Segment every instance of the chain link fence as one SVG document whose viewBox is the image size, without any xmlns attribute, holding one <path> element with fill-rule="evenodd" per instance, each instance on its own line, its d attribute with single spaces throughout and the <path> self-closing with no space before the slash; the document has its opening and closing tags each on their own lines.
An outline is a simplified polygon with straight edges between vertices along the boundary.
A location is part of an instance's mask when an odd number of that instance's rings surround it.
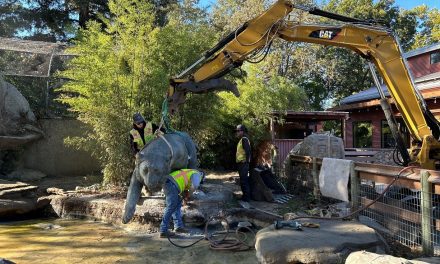
<svg viewBox="0 0 440 264">
<path fill-rule="evenodd" d="M 67 54 L 64 52 L 67 47 L 66 43 L 53 43 L 0 37 L 0 74 L 5 81 L 15 86 L 27 100 L 35 114 L 40 118 L 70 116 L 66 106 L 55 100 L 58 96 L 55 90 L 63 84 L 64 80 L 54 77 L 54 73 L 65 68 L 66 63 L 75 55 Z"/>
</svg>

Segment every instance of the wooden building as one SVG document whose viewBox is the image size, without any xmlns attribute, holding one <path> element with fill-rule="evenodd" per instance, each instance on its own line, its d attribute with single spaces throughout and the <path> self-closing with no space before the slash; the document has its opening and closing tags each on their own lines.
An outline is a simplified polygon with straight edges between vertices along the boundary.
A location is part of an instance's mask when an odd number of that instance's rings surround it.
<svg viewBox="0 0 440 264">
<path fill-rule="evenodd" d="M 313 133 L 322 131 L 323 127 L 323 121 L 327 121 L 332 120 L 338 122 L 341 131 L 345 131 L 345 121 L 349 116 L 348 112 L 322 111 L 297 112 L 293 111 L 281 112 L 273 111 L 270 126 L 270 130 L 273 144 L 278 148 L 279 162 L 283 162 L 290 150 L 307 136 Z"/>
<path fill-rule="evenodd" d="M 346 148 L 394 148 L 394 140 L 379 102 L 380 97 L 376 87 L 373 87 L 365 91 L 346 97 L 341 101 L 339 106 L 331 108 L 332 111 L 344 111 L 349 112 L 349 119 L 346 121 L 344 142 Z M 426 101 L 429 109 L 440 121 L 440 42 L 432 45 L 417 49 L 404 54 L 407 61 L 417 89 L 419 90 Z M 409 134 L 399 113 L 394 105 L 391 106 L 399 124 L 399 128 L 404 136 L 405 143 L 409 144 Z M 387 88 L 384 84 L 381 88 L 387 97 L 389 97 L 389 93 Z"/>
</svg>

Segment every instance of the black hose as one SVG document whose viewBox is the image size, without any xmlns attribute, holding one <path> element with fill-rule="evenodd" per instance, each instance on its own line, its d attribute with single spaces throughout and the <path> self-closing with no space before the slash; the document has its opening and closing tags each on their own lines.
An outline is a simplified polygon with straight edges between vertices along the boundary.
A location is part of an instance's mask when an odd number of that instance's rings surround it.
<svg viewBox="0 0 440 264">
<path fill-rule="evenodd" d="M 168 234 L 167 237 L 168 241 L 173 245 L 180 248 L 187 248 L 192 246 L 205 239 L 209 241 L 209 247 L 214 250 L 220 250 L 243 251 L 248 250 L 254 247 L 255 241 L 255 234 L 251 228 L 247 227 L 239 227 L 234 231 L 229 230 L 229 224 L 225 217 L 219 216 L 213 216 L 215 217 L 210 217 L 208 221 L 206 221 L 204 231 L 204 236 L 193 242 L 187 245 L 183 245 L 177 244 L 174 240 L 173 242 Z M 217 218 L 221 222 L 225 222 L 224 229 L 223 231 L 216 231 L 209 235 L 208 228 L 211 221 L 215 220 Z M 254 242 L 250 245 L 245 242 L 247 239 L 247 235 L 240 229 L 246 229 L 254 235 Z M 221 235 L 221 239 L 216 239 L 217 235 Z M 230 234 L 235 234 L 235 236 L 230 236 Z"/>
<path fill-rule="evenodd" d="M 204 232 L 204 236 L 192 243 L 187 245 L 181 245 L 177 244 L 171 240 L 170 236 L 167 235 L 169 242 L 175 246 L 181 248 L 187 248 L 192 246 L 196 244 L 202 240 L 207 239 L 210 244 L 210 248 L 214 250 L 225 250 L 240 251 L 247 250 L 254 247 L 255 241 L 255 233 L 250 228 L 246 227 L 238 227 L 235 232 L 229 231 L 229 224 L 225 217 L 217 216 L 212 217 L 206 222 Z M 391 187 L 400 177 L 403 172 L 409 169 L 418 168 L 417 166 L 409 166 L 400 170 L 398 174 L 394 178 L 392 182 L 383 190 L 381 194 L 368 204 L 346 216 L 336 217 L 331 218 L 314 216 L 301 216 L 290 219 L 291 221 L 301 219 L 310 219 L 333 220 L 347 220 L 362 211 L 367 209 L 375 203 L 385 195 Z M 218 219 L 226 222 L 225 229 L 224 231 L 214 232 L 209 235 L 208 230 L 209 223 L 214 219 Z M 245 233 L 239 230 L 242 228 L 249 230 L 254 236 L 254 240 L 253 244 L 249 245 L 245 243 L 247 237 Z M 221 234 L 225 236 L 218 240 L 214 239 L 215 236 Z M 236 237 L 231 238 L 227 239 L 230 233 L 235 233 Z M 239 239 L 239 235 L 241 235 L 245 238 Z"/>
</svg>

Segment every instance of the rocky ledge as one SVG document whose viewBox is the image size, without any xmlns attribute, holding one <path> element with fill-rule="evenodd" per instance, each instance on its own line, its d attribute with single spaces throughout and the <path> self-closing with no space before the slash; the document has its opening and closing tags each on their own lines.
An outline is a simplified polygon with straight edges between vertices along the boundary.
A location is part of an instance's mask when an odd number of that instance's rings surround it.
<svg viewBox="0 0 440 264">
<path fill-rule="evenodd" d="M 4 219 L 15 218 L 19 217 L 23 215 L 35 212 L 41 209 L 44 205 L 38 204 L 36 192 L 38 188 L 37 186 L 33 186 L 23 182 L 0 180 L 0 219 Z"/>
<path fill-rule="evenodd" d="M 382 244 L 382 240 L 378 237 L 373 229 L 354 221 L 319 220 L 317 219 L 300 219 L 298 223 L 313 223 L 315 228 L 302 227 L 302 231 L 286 227 L 279 229 L 275 229 L 274 225 L 269 226 L 259 231 L 256 236 L 256 245 L 257 257 L 260 263 L 342 263 L 345 258 L 352 252 L 358 250 L 381 251 Z"/>
<path fill-rule="evenodd" d="M 156 231 L 162 218 L 165 205 L 165 197 L 159 196 L 151 196 L 141 197 L 136 207 L 136 210 L 133 218 L 127 225 L 123 225 L 121 220 L 123 214 L 125 199 L 119 195 L 113 195 L 110 193 L 105 193 L 91 192 L 87 193 L 78 191 L 72 192 L 65 192 L 59 189 L 51 189 L 50 192 L 55 194 L 39 198 L 38 202 L 45 205 L 48 212 L 62 218 L 90 218 L 122 226 L 131 230 L 143 230 Z M 264 227 L 270 225 L 277 218 L 252 209 L 238 208 L 231 190 L 222 186 L 221 184 L 204 184 L 202 188 L 203 194 L 194 197 L 188 204 L 183 206 L 182 210 L 184 221 L 187 226 L 203 226 L 209 217 L 220 215 L 225 216 L 230 223 L 243 221 L 247 221 L 256 227 Z"/>
</svg>

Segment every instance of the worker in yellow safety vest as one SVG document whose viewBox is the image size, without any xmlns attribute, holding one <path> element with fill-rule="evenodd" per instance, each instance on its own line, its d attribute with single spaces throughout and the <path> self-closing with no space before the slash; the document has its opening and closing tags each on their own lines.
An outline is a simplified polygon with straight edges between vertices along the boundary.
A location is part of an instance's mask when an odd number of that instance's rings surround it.
<svg viewBox="0 0 440 264">
<path fill-rule="evenodd" d="M 183 195 L 185 191 L 191 191 L 197 195 L 204 195 L 202 191 L 197 191 L 204 178 L 204 173 L 194 169 L 182 169 L 173 172 L 169 175 L 163 187 L 166 200 L 166 206 L 160 227 L 160 237 L 163 238 L 168 236 L 172 236 L 176 233 L 188 233 L 188 230 L 184 228 L 181 211 Z M 169 223 L 172 217 L 174 225 L 174 232 L 168 230 Z"/>
<path fill-rule="evenodd" d="M 130 141 L 131 149 L 134 156 L 147 144 L 154 139 L 154 132 L 157 128 L 157 126 L 150 122 L 146 122 L 143 116 L 139 113 L 135 113 L 133 116 L 133 127 L 130 132 Z"/>
<path fill-rule="evenodd" d="M 236 161 L 238 169 L 239 176 L 241 189 L 243 194 L 241 200 L 245 202 L 249 202 L 251 198 L 250 188 L 249 181 L 249 166 L 251 159 L 251 147 L 249 139 L 247 135 L 247 128 L 241 124 L 236 126 L 236 136 L 240 139 L 237 145 L 236 156 Z"/>
</svg>

